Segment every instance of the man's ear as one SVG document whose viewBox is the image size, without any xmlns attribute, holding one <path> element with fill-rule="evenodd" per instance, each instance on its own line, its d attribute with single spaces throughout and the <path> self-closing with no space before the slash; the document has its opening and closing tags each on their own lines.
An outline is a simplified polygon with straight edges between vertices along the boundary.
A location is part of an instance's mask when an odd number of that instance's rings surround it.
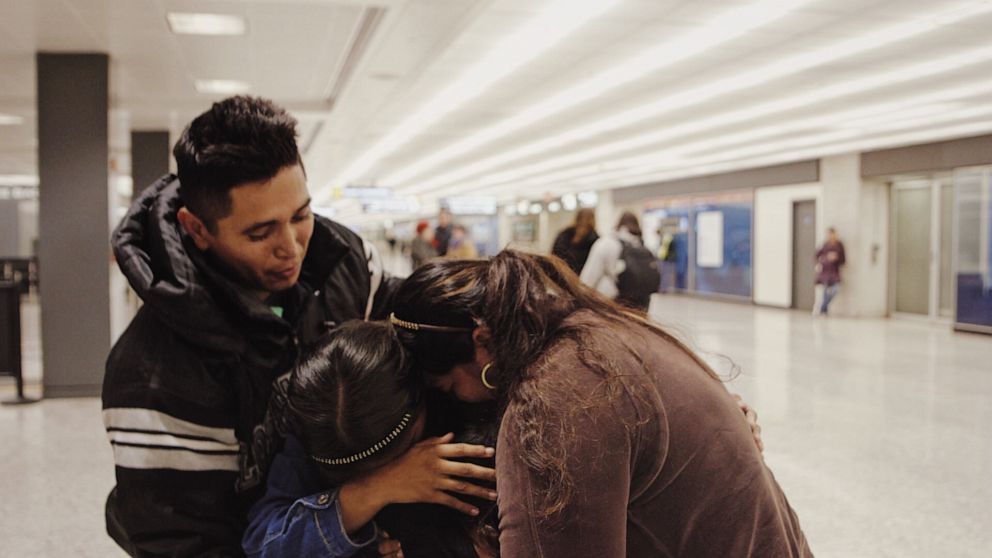
<svg viewBox="0 0 992 558">
<path fill-rule="evenodd" d="M 179 222 L 183 228 L 192 238 L 198 249 L 205 252 L 210 247 L 212 239 L 212 235 L 204 222 L 184 206 L 178 210 L 177 217 Z"/>
</svg>

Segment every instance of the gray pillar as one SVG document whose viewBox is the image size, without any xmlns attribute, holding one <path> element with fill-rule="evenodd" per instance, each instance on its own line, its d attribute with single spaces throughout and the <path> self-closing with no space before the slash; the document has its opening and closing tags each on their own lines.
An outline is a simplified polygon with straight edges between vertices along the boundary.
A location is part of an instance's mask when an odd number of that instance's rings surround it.
<svg viewBox="0 0 992 558">
<path fill-rule="evenodd" d="M 100 394 L 105 361 L 110 347 L 109 286 L 109 185 L 108 87 L 109 57 L 104 54 L 75 54 L 37 53 L 37 88 L 39 192 L 39 262 L 44 396 L 49 397 L 87 396 Z"/>
<path fill-rule="evenodd" d="M 0 199 L 0 258 L 15 257 L 19 256 L 18 249 L 18 245 L 19 233 L 18 229 L 19 223 L 19 202 L 15 200 L 6 200 Z"/>
<path fill-rule="evenodd" d="M 131 131 L 131 173 L 133 181 L 133 190 L 135 196 L 154 181 L 169 172 L 169 131 Z"/>
</svg>

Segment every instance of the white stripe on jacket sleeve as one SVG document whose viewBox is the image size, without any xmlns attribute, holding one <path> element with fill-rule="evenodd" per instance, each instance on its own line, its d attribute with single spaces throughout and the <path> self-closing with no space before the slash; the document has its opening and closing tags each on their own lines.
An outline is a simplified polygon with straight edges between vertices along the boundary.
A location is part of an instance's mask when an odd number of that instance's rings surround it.
<svg viewBox="0 0 992 558">
<path fill-rule="evenodd" d="M 174 449 L 160 449 L 114 444 L 114 451 L 115 465 L 122 468 L 139 469 L 170 469 L 184 471 L 239 471 L 238 454 L 204 454 Z"/>
<path fill-rule="evenodd" d="M 233 429 L 210 427 L 183 420 L 155 410 L 142 408 L 109 408 L 102 412 L 109 440 L 114 449 L 115 463 L 119 467 L 142 469 L 171 469 L 191 471 L 221 470 L 230 471 L 239 471 L 238 458 L 239 445 Z"/>
</svg>

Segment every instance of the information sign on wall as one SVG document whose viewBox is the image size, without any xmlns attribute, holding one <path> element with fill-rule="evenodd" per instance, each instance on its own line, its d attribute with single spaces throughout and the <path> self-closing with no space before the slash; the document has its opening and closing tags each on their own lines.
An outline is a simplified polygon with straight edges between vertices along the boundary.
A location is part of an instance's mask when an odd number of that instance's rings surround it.
<svg viewBox="0 0 992 558">
<path fill-rule="evenodd" d="M 460 196 L 458 197 L 450 197 L 442 200 L 441 205 L 446 207 L 455 215 L 495 215 L 497 211 L 497 202 L 495 197 L 481 196 Z"/>
<path fill-rule="evenodd" d="M 706 211 L 697 213 L 696 218 L 696 263 L 698 267 L 719 268 L 723 266 L 724 240 L 724 232 L 723 213 L 719 211 Z"/>
</svg>

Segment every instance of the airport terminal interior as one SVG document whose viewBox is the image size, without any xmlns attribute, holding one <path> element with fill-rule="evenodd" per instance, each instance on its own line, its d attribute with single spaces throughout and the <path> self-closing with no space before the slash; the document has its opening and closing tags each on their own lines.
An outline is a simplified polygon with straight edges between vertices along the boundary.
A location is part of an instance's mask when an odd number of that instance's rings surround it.
<svg viewBox="0 0 992 558">
<path fill-rule="evenodd" d="M 108 354 L 143 304 L 110 248 L 111 234 L 147 187 L 178 168 L 172 149 L 192 119 L 234 94 L 270 99 L 293 116 L 312 212 L 357 232 L 374 254 L 369 265 L 400 279 L 434 258 L 491 258 L 507 248 L 569 259 L 588 240 L 574 273 L 591 288 L 620 299 L 642 262 L 650 284 L 648 317 L 683 340 L 757 413 L 766 462 L 795 512 L 813 554 L 832 558 L 992 557 L 992 434 L 992 94 L 992 2 L 986 0 L 12 0 L 0 0 L 0 439 L 0 556 L 125 556 L 107 532 L 104 505 L 115 481 L 115 450 L 108 439 L 101 397 Z M 590 271 L 608 240 L 622 240 L 599 276 Z"/>
</svg>

